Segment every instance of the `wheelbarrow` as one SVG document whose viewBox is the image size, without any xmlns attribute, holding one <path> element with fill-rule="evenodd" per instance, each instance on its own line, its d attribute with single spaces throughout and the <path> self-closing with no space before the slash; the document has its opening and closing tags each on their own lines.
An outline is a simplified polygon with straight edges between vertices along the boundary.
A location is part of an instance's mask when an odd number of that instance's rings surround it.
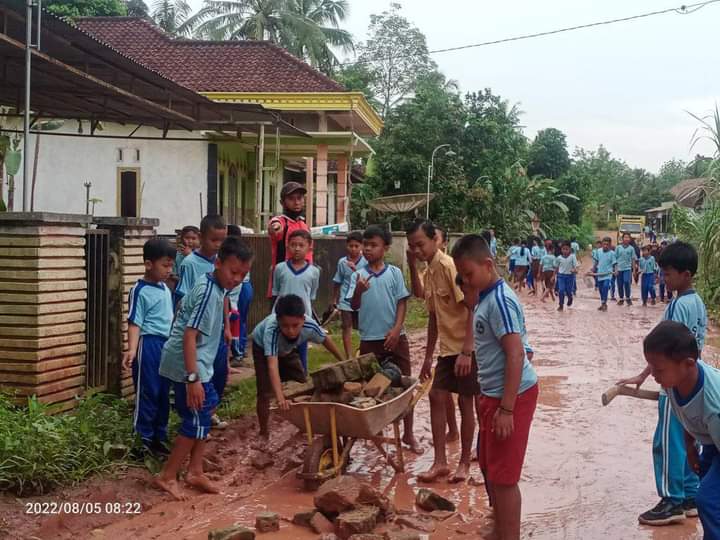
<svg viewBox="0 0 720 540">
<path fill-rule="evenodd" d="M 340 403 L 326 402 L 313 402 L 291 403 L 288 410 L 274 409 L 278 413 L 306 434 L 308 444 L 302 470 L 296 475 L 303 480 L 305 489 L 311 491 L 317 489 L 323 482 L 344 472 L 349 464 L 350 451 L 357 440 L 362 439 L 371 441 L 396 472 L 404 472 L 405 466 L 400 437 L 400 422 L 404 417 L 429 390 L 432 380 L 428 379 L 423 384 L 416 380 L 399 395 L 392 399 L 369 408 L 363 409 Z M 384 430 L 389 424 L 393 424 L 394 436 L 390 439 L 383 436 Z M 383 444 L 394 445 L 396 459 L 385 450 Z"/>
</svg>

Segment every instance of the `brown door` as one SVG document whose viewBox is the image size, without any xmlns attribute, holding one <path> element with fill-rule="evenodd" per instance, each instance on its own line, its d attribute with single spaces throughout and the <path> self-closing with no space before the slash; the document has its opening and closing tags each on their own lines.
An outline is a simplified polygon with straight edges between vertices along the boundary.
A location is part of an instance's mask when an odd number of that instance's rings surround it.
<svg viewBox="0 0 720 540">
<path fill-rule="evenodd" d="M 120 170 L 120 217 L 138 217 L 138 170 Z"/>
</svg>

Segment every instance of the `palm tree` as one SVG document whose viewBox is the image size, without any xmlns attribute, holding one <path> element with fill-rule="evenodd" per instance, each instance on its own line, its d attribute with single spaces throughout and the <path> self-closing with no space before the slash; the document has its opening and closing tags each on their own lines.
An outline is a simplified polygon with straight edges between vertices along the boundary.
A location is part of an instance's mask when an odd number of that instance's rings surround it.
<svg viewBox="0 0 720 540">
<path fill-rule="evenodd" d="M 339 23 L 346 18 L 348 11 L 348 0 L 205 0 L 204 5 L 198 13 L 188 19 L 180 30 L 191 30 L 195 36 L 204 39 L 227 40 L 246 39 L 267 40 L 275 43 L 327 73 L 338 63 L 331 47 L 338 47 L 346 51 L 352 51 L 352 37 L 348 32 L 339 28 Z"/>
<path fill-rule="evenodd" d="M 187 33 L 187 28 L 185 24 L 189 17 L 192 11 L 190 6 L 187 0 L 155 0 L 152 5 L 152 18 L 165 32 L 175 35 L 183 35 Z"/>
</svg>

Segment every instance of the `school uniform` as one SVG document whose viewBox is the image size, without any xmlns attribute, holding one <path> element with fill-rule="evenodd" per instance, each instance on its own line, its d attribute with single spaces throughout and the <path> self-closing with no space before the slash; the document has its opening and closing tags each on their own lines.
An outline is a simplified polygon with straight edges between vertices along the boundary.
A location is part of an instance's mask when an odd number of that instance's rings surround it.
<svg viewBox="0 0 720 540">
<path fill-rule="evenodd" d="M 361 304 L 358 315 L 360 342 L 360 354 L 374 353 L 382 365 L 387 362 L 396 363 L 403 375 L 411 375 L 411 369 L 409 344 L 403 328 L 397 345 L 393 351 L 386 351 L 384 347 L 385 337 L 395 324 L 398 302 L 410 296 L 402 272 L 398 267 L 386 263 L 383 269 L 377 273 L 373 272 L 368 266 L 353 273 L 346 298 L 350 302 L 355 292 L 358 276 L 369 280 L 370 287 L 361 295 Z"/>
<path fill-rule="evenodd" d="M 638 258 L 635 248 L 631 245 L 626 246 L 620 245 L 615 248 L 617 264 L 617 272 L 618 270 L 617 281 L 618 291 L 620 300 L 626 299 L 631 300 L 631 294 L 632 272 L 633 264 Z"/>
<path fill-rule="evenodd" d="M 660 497 L 669 499 L 675 504 L 681 504 L 684 500 L 695 498 L 697 493 L 699 479 L 689 466 L 687 460 L 683 426 L 673 412 L 665 391 L 661 388 L 658 404 L 658 421 L 653 440 L 653 460 L 657 492 Z M 671 320 L 682 323 L 695 335 L 699 351 L 702 352 L 707 326 L 707 313 L 704 303 L 698 294 L 691 289 L 677 296 L 666 308 L 663 320 Z"/>
<path fill-rule="evenodd" d="M 571 250 L 573 254 L 577 254 L 580 250 L 580 247 L 578 243 L 576 242 L 571 242 Z"/>
<path fill-rule="evenodd" d="M 169 395 L 170 381 L 159 374 L 159 369 L 162 349 L 170 333 L 173 317 L 173 307 L 172 294 L 165 283 L 155 283 L 141 279 L 130 289 L 127 322 L 140 327 L 140 336 L 136 357 L 132 365 L 132 374 L 135 391 L 135 409 L 133 419 L 133 429 L 148 446 L 154 441 L 167 442 L 167 428 L 169 413 Z"/>
<path fill-rule="evenodd" d="M 213 274 L 208 273 L 200 277 L 190 293 L 186 295 L 174 322 L 170 336 L 163 348 L 160 366 L 160 374 L 173 381 L 175 396 L 175 407 L 181 419 L 181 423 L 178 432 L 184 436 L 194 439 L 205 439 L 210 429 L 212 412 L 218 405 L 219 399 L 213 382 L 214 366 L 219 344 L 223 340 L 224 306 L 226 291 L 219 284 Z M 187 404 L 186 371 L 184 362 L 183 339 L 186 328 L 198 330 L 197 349 L 197 370 L 199 381 L 203 387 L 205 398 L 200 410 L 191 410 Z"/>
<path fill-rule="evenodd" d="M 509 270 L 511 273 L 514 272 L 516 264 L 516 260 L 520 249 L 520 245 L 519 247 L 514 245 L 509 248 Z"/>
<path fill-rule="evenodd" d="M 508 334 L 519 334 L 523 343 L 527 343 L 523 308 L 513 290 L 504 280 L 500 280 L 480 293 L 473 315 L 474 342 L 479 382 L 482 396 L 480 407 L 480 431 L 478 445 L 479 463 L 487 482 L 502 485 L 513 485 L 519 481 L 528 441 L 530 428 L 537 402 L 538 391 L 537 376 L 526 355 L 523 361 L 520 384 L 513 414 L 514 430 L 510 437 L 500 441 L 492 430 L 492 420 L 499 407 L 504 390 L 504 379 L 507 359 L 501 345 L 501 339 Z"/>
<path fill-rule="evenodd" d="M 573 272 L 579 265 L 574 254 L 570 254 L 568 257 L 560 256 L 556 258 L 555 264 L 557 271 L 557 291 L 559 295 L 560 305 L 562 308 L 566 295 L 568 298 L 568 305 L 571 305 L 576 288 L 576 274 Z"/>
<path fill-rule="evenodd" d="M 250 274 L 248 273 L 243 282 L 228 293 L 228 297 L 230 305 L 230 322 L 232 338 L 230 346 L 231 354 L 232 358 L 241 358 L 245 356 L 247 341 L 247 324 L 250 305 L 252 301 L 254 292 L 250 279 Z"/>
<path fill-rule="evenodd" d="M 277 304 L 277 299 L 281 296 L 292 294 L 296 295 L 303 299 L 305 305 L 306 317 L 313 318 L 312 302 L 316 299 L 319 285 L 320 269 L 307 261 L 301 269 L 297 270 L 292 266 L 291 260 L 283 263 L 280 263 L 275 267 L 272 286 L 272 296 L 276 298 L 275 304 Z M 307 342 L 300 347 L 300 355 L 304 368 L 307 369 Z"/>
<path fill-rule="evenodd" d="M 355 271 L 349 265 L 347 256 L 341 257 L 338 261 L 335 274 L 332 282 L 340 286 L 338 304 L 337 306 L 338 310 L 346 312 L 353 312 L 347 297 L 347 293 L 349 289 L 352 276 L 354 272 L 367 266 L 367 261 L 362 254 L 355 264 Z"/>
<path fill-rule="evenodd" d="M 650 256 L 648 257 L 641 257 L 638 262 L 639 268 L 641 275 L 641 296 L 643 304 L 646 304 L 649 296 L 652 300 L 656 300 L 655 283 L 657 269 L 657 265 L 654 256 Z"/>
<path fill-rule="evenodd" d="M 687 432 L 692 435 L 701 446 L 700 457 L 700 484 L 696 496 L 696 503 L 704 534 L 704 538 L 710 540 L 720 540 L 720 371 L 698 360 L 698 382 L 690 394 L 684 398 L 680 396 L 675 388 L 668 390 L 668 400 L 676 417 Z"/>
<path fill-rule="evenodd" d="M 294 218 L 284 214 L 270 218 L 268 224 L 268 232 L 271 243 L 271 256 L 270 279 L 268 284 L 267 297 L 271 298 L 272 296 L 274 273 L 275 268 L 283 262 L 290 259 L 290 253 L 288 249 L 289 237 L 292 233 L 298 230 L 304 230 L 310 233 L 310 228 L 307 224 L 304 217 L 300 215 Z M 311 243 L 308 253 L 306 257 L 309 263 L 313 264 L 313 247 Z M 279 231 L 275 231 L 279 224 Z"/>
<path fill-rule="evenodd" d="M 546 290 L 548 289 L 552 289 L 554 285 L 553 283 L 555 266 L 556 258 L 554 254 L 546 252 L 541 259 L 540 264 L 541 269 Z"/>
<path fill-rule="evenodd" d="M 597 286 L 599 290 L 602 304 L 607 304 L 608 296 L 610 289 L 611 283 L 617 263 L 615 251 L 608 249 L 609 250 L 598 249 L 595 255 L 596 263 L 595 263 Z"/>
<path fill-rule="evenodd" d="M 545 253 L 545 248 L 535 245 L 530 249 L 531 261 L 531 267 L 527 278 L 527 282 L 530 287 L 533 288 L 536 280 L 539 276 L 540 272 L 540 261 Z"/>
<path fill-rule="evenodd" d="M 497 239 L 493 236 L 490 241 L 490 245 L 489 245 L 491 253 L 494 259 L 497 255 Z"/>
<path fill-rule="evenodd" d="M 666 288 L 665 277 L 663 270 L 660 267 L 658 270 L 658 281 L 660 296 L 661 300 L 664 301 L 666 297 L 666 291 L 667 293 L 667 297 L 668 301 L 671 301 L 673 296 L 672 291 L 668 288 Z"/>
<path fill-rule="evenodd" d="M 280 377 L 281 381 L 293 380 L 299 382 L 306 382 L 307 371 L 301 362 L 299 348 L 309 342 L 321 344 L 325 341 L 326 335 L 322 328 L 310 317 L 305 316 L 305 321 L 298 337 L 291 341 L 281 332 L 276 315 L 273 313 L 256 325 L 252 335 L 253 360 L 255 369 L 257 385 L 257 394 L 262 395 L 272 395 L 273 391 L 267 361 L 267 357 L 277 357 Z"/>
<path fill-rule="evenodd" d="M 591 252 L 591 256 L 593 264 L 593 272 L 597 274 L 598 256 L 598 252 L 603 250 L 599 248 L 594 248 Z M 596 290 L 598 290 L 599 286 L 598 281 L 598 275 L 594 276 L 594 285 Z"/>
</svg>

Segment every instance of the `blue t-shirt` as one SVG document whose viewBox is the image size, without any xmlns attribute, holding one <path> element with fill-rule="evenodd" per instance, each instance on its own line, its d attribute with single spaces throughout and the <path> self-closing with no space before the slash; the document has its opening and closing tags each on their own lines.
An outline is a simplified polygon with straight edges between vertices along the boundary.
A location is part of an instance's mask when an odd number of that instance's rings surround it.
<svg viewBox="0 0 720 540">
<path fill-rule="evenodd" d="M 176 297 L 180 299 L 192 291 L 199 278 L 205 274 L 214 272 L 215 257 L 207 258 L 197 251 L 193 251 L 192 253 L 183 259 L 180 265 L 180 270 L 179 275 L 180 279 L 175 290 Z"/>
<path fill-rule="evenodd" d="M 599 281 L 603 281 L 612 279 L 612 275 L 615 269 L 617 262 L 615 251 L 608 249 L 608 251 L 601 249 L 596 251 L 595 255 L 596 261 L 596 271 L 598 275 L 597 277 Z"/>
<path fill-rule="evenodd" d="M 514 262 L 517 258 L 519 253 L 520 247 L 521 246 L 519 246 L 514 245 L 509 248 L 509 259 Z"/>
<path fill-rule="evenodd" d="M 495 258 L 497 254 L 497 241 L 495 237 L 492 237 L 490 241 L 490 247 L 491 253 Z"/>
<path fill-rule="evenodd" d="M 576 258 L 574 254 L 570 254 L 567 258 L 561 255 L 556 258 L 555 265 L 559 275 L 568 275 L 573 273 L 573 272 L 579 265 Z"/>
<path fill-rule="evenodd" d="M 632 270 L 633 262 L 638 260 L 636 252 L 632 245 L 628 245 L 626 248 L 624 245 L 618 245 L 615 250 L 617 262 L 617 271 L 623 271 Z"/>
<path fill-rule="evenodd" d="M 643 274 L 653 274 L 657 272 L 658 267 L 654 257 L 650 256 L 648 257 L 641 257 L 638 262 L 640 271 Z"/>
<path fill-rule="evenodd" d="M 520 246 L 517 249 L 515 260 L 516 266 L 530 266 L 531 252 L 529 248 Z"/>
<path fill-rule="evenodd" d="M 482 394 L 490 397 L 501 398 L 504 391 L 504 383 L 506 356 L 501 344 L 501 339 L 508 334 L 519 334 L 527 350 L 528 345 L 523 308 L 513 290 L 501 278 L 491 287 L 480 293 L 473 317 L 474 339 L 479 382 Z M 526 391 L 537 383 L 537 376 L 526 355 L 523 363 L 519 393 Z"/>
<path fill-rule="evenodd" d="M 576 242 L 571 242 L 571 249 L 573 254 L 575 254 L 579 252 L 580 248 L 579 244 Z"/>
<path fill-rule="evenodd" d="M 707 312 L 703 300 L 692 288 L 681 294 L 677 295 L 666 308 L 663 318 L 663 320 L 672 320 L 683 324 L 692 332 L 696 339 L 699 351 L 702 352 L 707 328 Z"/>
<path fill-rule="evenodd" d="M 342 311 L 353 311 L 347 298 L 347 292 L 349 288 L 351 279 L 354 272 L 349 265 L 347 255 L 338 260 L 336 271 L 332 281 L 340 286 L 338 308 Z M 367 266 L 367 262 L 362 254 L 355 265 L 357 271 L 358 270 Z"/>
<path fill-rule="evenodd" d="M 379 273 L 375 273 L 367 266 L 353 273 L 347 295 L 348 303 L 354 294 L 358 276 L 369 280 L 369 289 L 362 294 L 358 318 L 360 338 L 363 341 L 383 340 L 395 324 L 398 302 L 410 296 L 401 270 L 396 266 L 385 264 L 384 268 Z M 404 334 L 404 328 L 401 333 Z"/>
<path fill-rule="evenodd" d="M 128 311 L 128 322 L 140 327 L 140 336 L 153 335 L 167 338 L 170 334 L 174 313 L 172 295 L 165 283 L 153 283 L 140 278 L 129 292 Z"/>
<path fill-rule="evenodd" d="M 703 445 L 713 445 L 720 450 L 720 371 L 698 360 L 698 381 L 690 395 L 685 398 L 680 396 L 675 388 L 667 393 L 673 410 L 687 432 Z"/>
<path fill-rule="evenodd" d="M 179 271 L 181 264 L 185 257 L 184 253 L 178 252 L 177 253 L 175 257 L 173 268 L 173 273 L 177 275 Z"/>
<path fill-rule="evenodd" d="M 551 253 L 546 253 L 541 260 L 542 270 L 543 272 L 547 271 L 554 270 L 556 261 L 555 255 Z"/>
<path fill-rule="evenodd" d="M 272 296 L 276 297 L 276 304 L 279 297 L 293 294 L 298 296 L 303 299 L 305 306 L 306 314 L 309 318 L 313 316 L 312 303 L 316 298 L 319 285 L 320 269 L 308 262 L 300 270 L 296 270 L 292 265 L 290 260 L 275 266 L 272 285 Z"/>
<path fill-rule="evenodd" d="M 192 290 L 185 298 L 174 322 L 170 336 L 163 348 L 162 353 L 159 373 L 175 382 L 184 382 L 187 374 L 185 369 L 183 349 L 183 339 L 186 328 L 192 328 L 198 330 L 197 348 L 197 368 L 200 382 L 204 383 L 210 381 L 214 372 L 214 361 L 223 335 L 225 290 L 218 283 L 213 275 L 208 273 L 200 277 Z"/>
<path fill-rule="evenodd" d="M 244 285 L 250 282 L 250 272 L 248 272 L 242 283 L 233 289 L 227 294 L 229 301 L 231 310 L 237 310 L 238 308 L 239 297 L 241 292 Z"/>
<path fill-rule="evenodd" d="M 280 330 L 276 315 L 273 313 L 258 323 L 253 331 L 252 336 L 254 342 L 264 350 L 265 356 L 285 356 L 304 343 L 311 342 L 320 344 L 324 342 L 326 338 L 326 334 L 314 320 L 310 317 L 305 316 L 305 321 L 298 337 L 294 340 L 289 340 Z"/>
</svg>

